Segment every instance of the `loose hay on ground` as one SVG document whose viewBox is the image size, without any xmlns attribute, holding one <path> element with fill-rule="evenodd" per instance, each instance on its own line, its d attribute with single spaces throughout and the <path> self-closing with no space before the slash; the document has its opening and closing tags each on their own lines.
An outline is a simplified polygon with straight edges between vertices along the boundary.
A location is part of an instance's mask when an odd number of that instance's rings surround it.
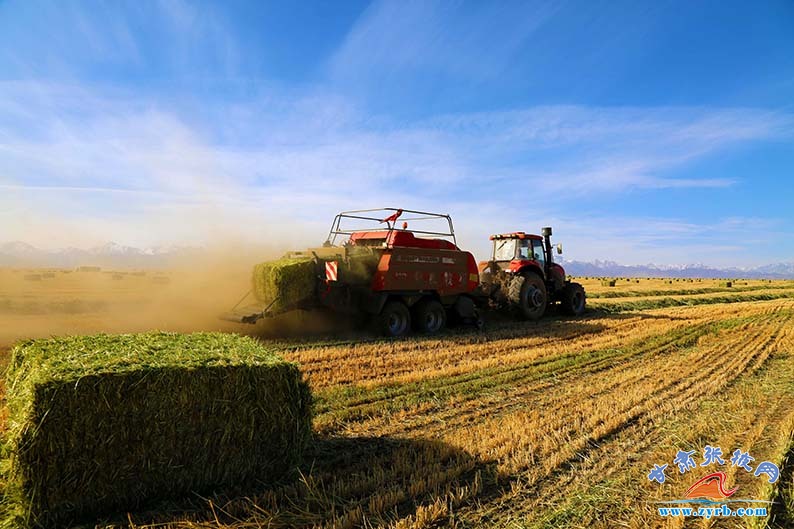
<svg viewBox="0 0 794 529">
<path fill-rule="evenodd" d="M 61 526 L 74 521 L 138 508 L 150 500 L 215 490 L 228 485 L 272 481 L 281 478 L 295 466 L 310 435 L 310 395 L 296 365 L 284 361 L 249 338 L 219 333 L 149 333 L 130 335 L 55 338 L 23 342 L 14 348 L 7 373 L 8 429 L 5 440 L 5 525 Z"/>
</svg>

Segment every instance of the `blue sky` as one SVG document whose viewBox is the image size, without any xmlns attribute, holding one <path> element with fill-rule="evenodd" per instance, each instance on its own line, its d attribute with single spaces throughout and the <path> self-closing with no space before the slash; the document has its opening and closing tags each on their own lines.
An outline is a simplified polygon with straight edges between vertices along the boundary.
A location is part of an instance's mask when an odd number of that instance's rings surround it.
<svg viewBox="0 0 794 529">
<path fill-rule="evenodd" d="M 608 259 L 625 263 L 753 265 L 794 259 L 794 2 L 774 2 L 459 2 L 43 2 L 0 1 L 0 241 L 21 239 L 43 247 L 89 246 L 110 240 L 129 245 L 267 243 L 283 248 L 320 242 L 336 210 L 388 206 L 435 210 L 453 214 L 461 243 L 485 258 L 488 233 L 553 225 L 569 259 Z"/>
</svg>

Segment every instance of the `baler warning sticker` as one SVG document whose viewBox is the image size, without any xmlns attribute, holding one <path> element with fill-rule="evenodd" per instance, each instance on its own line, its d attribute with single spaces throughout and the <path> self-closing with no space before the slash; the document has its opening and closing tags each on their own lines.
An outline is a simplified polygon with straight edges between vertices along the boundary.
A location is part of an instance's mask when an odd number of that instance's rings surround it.
<svg viewBox="0 0 794 529">
<path fill-rule="evenodd" d="M 337 281 L 338 275 L 338 261 L 329 261 L 325 263 L 326 280 L 331 281 Z"/>
</svg>

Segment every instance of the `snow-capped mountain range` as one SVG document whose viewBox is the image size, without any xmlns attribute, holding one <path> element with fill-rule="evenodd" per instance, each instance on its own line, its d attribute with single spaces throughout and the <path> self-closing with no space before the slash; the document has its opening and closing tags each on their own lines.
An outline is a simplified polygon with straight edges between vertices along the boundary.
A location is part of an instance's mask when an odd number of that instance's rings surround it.
<svg viewBox="0 0 794 529">
<path fill-rule="evenodd" d="M 647 264 L 643 265 L 624 265 L 611 261 L 603 261 L 583 262 L 574 260 L 561 263 L 569 275 L 578 276 L 635 277 L 705 278 L 736 278 L 759 279 L 794 279 L 794 262 L 769 264 L 755 267 L 741 268 L 737 267 L 717 268 L 702 264 L 666 265 Z"/>
<path fill-rule="evenodd" d="M 0 244 L 0 266 L 15 267 L 46 267 L 67 268 L 84 265 L 91 265 L 116 268 L 160 268 L 169 266 L 185 258 L 199 255 L 203 250 L 197 247 L 169 246 L 138 248 L 111 242 L 90 249 L 81 249 L 72 247 L 54 250 L 42 250 L 21 241 Z M 596 260 L 591 262 L 566 260 L 561 263 L 569 275 L 580 276 L 632 277 L 725 278 L 749 278 L 794 279 L 794 262 L 770 264 L 751 268 L 717 268 L 702 264 L 692 264 L 672 266 L 651 264 L 641 265 L 624 265 L 611 261 Z"/>
</svg>

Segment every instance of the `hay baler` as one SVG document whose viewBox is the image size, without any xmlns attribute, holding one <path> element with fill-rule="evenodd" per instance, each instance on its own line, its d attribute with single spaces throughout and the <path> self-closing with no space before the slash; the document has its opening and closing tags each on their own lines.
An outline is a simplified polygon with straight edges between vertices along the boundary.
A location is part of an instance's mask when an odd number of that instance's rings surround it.
<svg viewBox="0 0 794 529">
<path fill-rule="evenodd" d="M 424 333 L 433 333 L 442 329 L 450 318 L 466 323 L 481 324 L 481 316 L 476 302 L 479 295 L 479 272 L 473 255 L 458 248 L 451 218 L 447 215 L 402 209 L 384 208 L 342 212 L 336 216 L 326 241 L 322 246 L 288 254 L 280 260 L 259 265 L 254 270 L 254 294 L 260 304 L 225 315 L 224 319 L 247 323 L 296 309 L 309 310 L 326 309 L 334 312 L 372 317 L 378 329 L 386 335 L 398 336 L 413 330 Z M 409 223 L 420 225 L 420 229 L 409 229 Z"/>
<path fill-rule="evenodd" d="M 562 267 L 552 261 L 551 228 L 544 228 L 543 237 L 519 232 L 491 236 L 494 242 L 492 258 L 478 266 L 472 254 L 458 248 L 451 217 L 447 215 L 392 208 L 341 212 L 336 216 L 326 241 L 322 246 L 288 254 L 280 260 L 263 263 L 255 267 L 252 290 L 259 303 L 222 316 L 227 320 L 248 323 L 294 310 L 329 310 L 336 313 L 370 317 L 379 331 L 389 336 L 400 336 L 412 330 L 430 335 L 440 330 L 450 321 L 482 325 L 482 311 L 489 309 L 506 309 L 519 319 L 537 319 L 543 315 L 548 305 L 558 303 L 567 314 L 580 315 L 585 309 L 585 295 L 581 285 L 567 281 Z M 420 229 L 408 227 L 419 223 Z"/>
</svg>

